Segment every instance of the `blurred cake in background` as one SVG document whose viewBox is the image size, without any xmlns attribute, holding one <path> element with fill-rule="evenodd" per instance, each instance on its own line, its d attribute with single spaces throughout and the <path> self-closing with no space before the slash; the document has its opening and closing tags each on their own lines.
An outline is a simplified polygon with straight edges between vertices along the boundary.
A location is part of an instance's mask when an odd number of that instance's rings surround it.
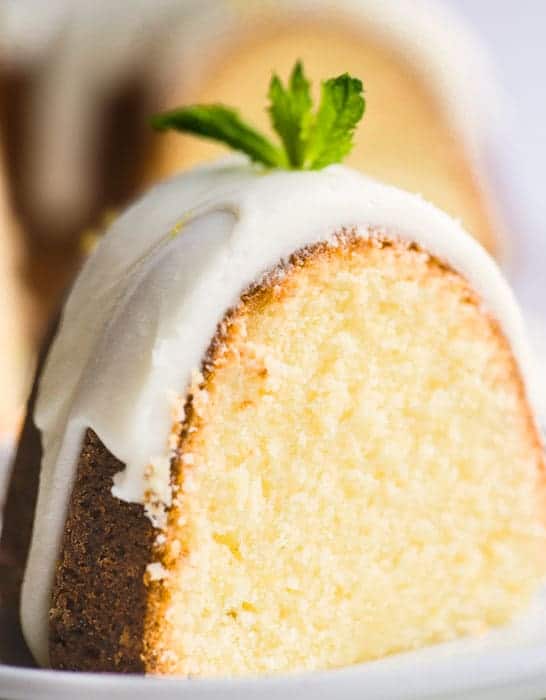
<svg viewBox="0 0 546 700">
<path fill-rule="evenodd" d="M 20 276 L 21 251 L 16 222 L 10 210 L 2 155 L 0 151 L 0 504 L 1 504 L 9 454 L 16 438 L 26 397 L 27 384 L 31 373 L 27 327 L 28 307 Z"/>
<path fill-rule="evenodd" d="M 537 401 L 538 418 L 544 435 L 546 436 L 546 321 L 542 315 L 532 312 L 526 309 L 525 319 L 536 363 Z"/>
<path fill-rule="evenodd" d="M 485 160 L 487 145 L 498 110 L 489 66 L 480 44 L 459 16 L 434 0 L 282 0 L 276 3 L 259 0 L 117 0 L 81 0 L 77 3 L 63 0 L 38 5 L 30 0 L 10 1 L 4 5 L 0 40 L 0 67 L 4 95 L 0 121 L 15 209 L 23 228 L 25 280 L 34 299 L 32 320 L 35 339 L 42 337 L 52 312 L 80 264 L 80 232 L 97 223 L 105 209 L 122 205 L 151 181 L 216 155 L 217 147 L 187 138 L 154 140 L 146 117 L 154 111 L 193 101 L 220 101 L 239 104 L 247 117 L 263 127 L 266 119 L 260 98 L 273 70 L 284 74 L 295 59 L 302 58 L 316 86 L 322 77 L 347 70 L 362 76 L 367 90 L 368 119 L 349 163 L 379 179 L 418 193 L 458 218 L 493 253 L 500 255 L 499 228 L 488 186 Z"/>
<path fill-rule="evenodd" d="M 0 125 L 14 207 L 21 225 L 23 240 L 23 275 L 32 299 L 32 330 L 35 343 L 41 340 L 64 291 L 71 282 L 81 261 L 80 235 L 96 224 L 109 204 L 125 202 L 135 190 L 148 108 L 144 108 L 141 68 L 134 59 L 142 50 L 141 42 L 131 53 L 122 42 L 122 15 L 126 20 L 129 38 L 136 36 L 127 17 L 127 3 L 80 2 L 76 5 L 62 0 L 37 6 L 33 3 L 20 0 L 5 5 L 0 43 L 2 94 Z"/>
<path fill-rule="evenodd" d="M 273 71 L 286 75 L 295 58 L 302 59 L 315 86 L 323 76 L 347 71 L 363 77 L 367 101 L 366 125 L 358 135 L 349 163 L 378 179 L 422 195 L 458 219 L 492 252 L 499 253 L 499 232 L 484 173 L 487 143 L 496 115 L 496 99 L 489 67 L 481 47 L 466 26 L 440 3 L 402 0 L 344 0 L 334 3 L 323 0 L 294 0 L 272 3 L 256 2 L 226 3 L 236 9 L 226 16 L 211 12 L 206 6 L 181 28 L 169 59 L 161 62 L 168 73 L 162 107 L 171 108 L 179 104 L 217 102 L 242 105 L 243 116 L 267 130 L 268 116 L 260 99 Z M 221 147 L 192 137 L 158 137 L 147 176 L 151 181 L 218 155 Z"/>
</svg>

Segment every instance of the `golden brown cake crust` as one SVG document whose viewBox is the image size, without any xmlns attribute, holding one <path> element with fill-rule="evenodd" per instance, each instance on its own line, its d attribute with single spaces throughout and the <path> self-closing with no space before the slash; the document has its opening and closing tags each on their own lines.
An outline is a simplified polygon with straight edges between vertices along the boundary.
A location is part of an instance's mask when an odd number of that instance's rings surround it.
<svg viewBox="0 0 546 700">
<path fill-rule="evenodd" d="M 67 515 L 61 558 L 57 567 L 50 613 L 50 663 L 55 669 L 130 672 L 144 672 L 144 666 L 141 657 L 144 621 L 148 596 L 144 584 L 145 569 L 152 557 L 151 551 L 156 534 L 141 505 L 122 501 L 114 497 L 111 492 L 113 475 L 123 469 L 123 464 L 110 453 L 92 430 L 87 430 L 78 465 L 76 480 Z"/>
</svg>

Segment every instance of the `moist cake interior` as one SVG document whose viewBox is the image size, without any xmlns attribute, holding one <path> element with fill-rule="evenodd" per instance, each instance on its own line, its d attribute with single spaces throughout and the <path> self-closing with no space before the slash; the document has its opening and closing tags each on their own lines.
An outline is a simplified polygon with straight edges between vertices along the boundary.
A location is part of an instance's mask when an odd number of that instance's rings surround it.
<svg viewBox="0 0 546 700">
<path fill-rule="evenodd" d="M 415 246 L 379 237 L 369 241 L 348 237 L 331 246 L 320 244 L 298 256 L 264 285 L 248 292 L 220 327 L 202 375 L 196 375 L 187 405 L 174 476 L 176 498 L 146 578 L 149 590 L 143 657 L 147 671 L 205 676 L 240 675 L 343 666 L 485 630 L 505 622 L 525 605 L 544 573 L 544 478 L 541 452 L 511 350 L 498 327 L 483 311 L 480 302 L 463 278 Z"/>
</svg>

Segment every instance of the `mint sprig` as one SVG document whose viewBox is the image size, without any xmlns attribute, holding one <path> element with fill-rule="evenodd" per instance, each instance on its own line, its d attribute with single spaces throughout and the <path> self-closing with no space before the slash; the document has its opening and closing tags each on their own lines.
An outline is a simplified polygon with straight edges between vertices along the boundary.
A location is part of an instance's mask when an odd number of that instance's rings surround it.
<svg viewBox="0 0 546 700">
<path fill-rule="evenodd" d="M 281 138 L 288 162 L 292 168 L 302 168 L 305 160 L 306 142 L 304 136 L 312 116 L 312 101 L 309 82 L 304 75 L 302 65 L 299 61 L 295 66 L 291 75 L 288 87 L 286 89 L 277 75 L 273 75 L 270 83 L 268 95 L 270 102 L 268 109 L 274 129 Z"/>
<path fill-rule="evenodd" d="M 218 104 L 183 107 L 154 116 L 151 123 L 158 130 L 174 130 L 191 133 L 222 142 L 248 155 L 251 160 L 271 168 L 305 169 L 310 170 L 321 169 L 332 163 L 341 162 L 352 149 L 354 132 L 365 111 L 362 81 L 347 74 L 321 82 L 321 98 L 317 111 L 313 112 L 310 83 L 306 77 L 301 62 L 297 62 L 285 87 L 277 75 L 272 76 L 268 93 L 270 104 L 268 109 L 274 129 L 280 138 L 281 145 L 277 146 L 267 137 L 246 123 L 235 110 Z"/>
<path fill-rule="evenodd" d="M 363 88 L 361 80 L 345 74 L 336 78 L 328 80 L 322 83 L 322 96 L 318 111 L 311 125 L 306 131 L 306 141 L 304 167 L 311 169 L 319 169 L 336 162 L 340 162 L 352 151 L 354 131 L 365 111 L 365 102 L 362 96 Z"/>
<path fill-rule="evenodd" d="M 285 155 L 281 148 L 275 146 L 263 135 L 245 123 L 240 117 L 236 111 L 221 105 L 196 105 L 177 109 L 154 116 L 151 121 L 153 127 L 158 130 L 164 130 L 173 129 L 179 131 L 192 133 L 223 142 L 235 149 L 244 152 L 254 161 L 262 163 L 270 167 L 283 167 L 286 163 Z"/>
</svg>

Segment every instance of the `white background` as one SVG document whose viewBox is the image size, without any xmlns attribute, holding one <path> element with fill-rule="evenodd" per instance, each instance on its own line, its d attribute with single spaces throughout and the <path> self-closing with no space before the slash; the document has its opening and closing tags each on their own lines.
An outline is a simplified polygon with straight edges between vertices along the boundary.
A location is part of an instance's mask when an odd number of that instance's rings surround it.
<svg viewBox="0 0 546 700">
<path fill-rule="evenodd" d="M 546 40 L 546 0 L 450 0 L 451 4 L 473 24 L 492 54 L 505 95 L 506 109 L 506 128 L 497 153 L 492 160 L 493 176 L 499 186 L 504 210 L 509 216 L 508 231 L 513 240 L 514 261 L 512 278 L 518 295 L 526 310 L 540 314 L 546 323 Z"/>
</svg>

